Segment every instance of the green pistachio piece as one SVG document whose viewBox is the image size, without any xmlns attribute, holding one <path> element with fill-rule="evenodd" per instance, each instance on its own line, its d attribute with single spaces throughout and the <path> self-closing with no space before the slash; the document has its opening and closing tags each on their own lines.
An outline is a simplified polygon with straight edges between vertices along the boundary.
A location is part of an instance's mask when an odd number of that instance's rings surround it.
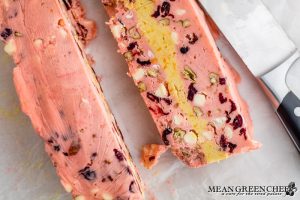
<svg viewBox="0 0 300 200">
<path fill-rule="evenodd" d="M 138 84 L 138 88 L 140 92 L 145 92 L 147 88 L 145 83 L 143 82 L 139 82 Z"/>
<path fill-rule="evenodd" d="M 189 152 L 185 150 L 182 150 L 182 155 L 185 157 L 189 158 L 191 156 Z"/>
<path fill-rule="evenodd" d="M 158 76 L 158 70 L 154 69 L 150 69 L 147 71 L 147 75 L 151 77 L 155 77 L 154 78 Z"/>
<path fill-rule="evenodd" d="M 128 32 L 129 37 L 130 37 L 134 39 L 140 39 L 141 37 L 141 36 L 136 27 L 133 27 L 129 29 Z"/>
<path fill-rule="evenodd" d="M 199 117 L 203 116 L 203 111 L 198 107 L 194 107 L 193 110 L 196 116 Z"/>
<path fill-rule="evenodd" d="M 217 84 L 219 80 L 219 78 L 218 74 L 212 72 L 212 73 L 209 74 L 210 83 L 213 85 Z"/>
<path fill-rule="evenodd" d="M 21 33 L 16 31 L 14 34 L 16 37 L 22 37 L 24 35 Z"/>
<path fill-rule="evenodd" d="M 175 128 L 174 131 L 173 135 L 174 139 L 182 139 L 186 132 L 186 131 L 183 130 L 179 128 Z"/>
<path fill-rule="evenodd" d="M 127 61 L 132 61 L 133 60 L 133 56 L 131 52 L 129 51 L 125 53 L 124 52 L 124 56 L 126 60 Z"/>
<path fill-rule="evenodd" d="M 187 66 L 185 66 L 183 73 L 184 78 L 188 80 L 190 80 L 194 82 L 196 80 L 197 76 L 193 70 Z"/>
<path fill-rule="evenodd" d="M 170 20 L 166 18 L 159 20 L 159 23 L 164 26 L 166 26 L 170 25 Z"/>
<path fill-rule="evenodd" d="M 179 20 L 179 23 L 183 26 L 181 27 L 187 28 L 191 26 L 191 22 L 187 19 L 183 20 Z"/>
</svg>

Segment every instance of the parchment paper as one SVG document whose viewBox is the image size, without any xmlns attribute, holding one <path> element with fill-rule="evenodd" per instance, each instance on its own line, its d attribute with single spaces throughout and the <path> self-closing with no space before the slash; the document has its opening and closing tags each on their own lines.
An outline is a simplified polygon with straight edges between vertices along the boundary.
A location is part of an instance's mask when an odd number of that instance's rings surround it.
<svg viewBox="0 0 300 200">
<path fill-rule="evenodd" d="M 248 102 L 255 129 L 255 138 L 263 144 L 262 149 L 249 153 L 233 157 L 227 160 L 198 169 L 189 169 L 168 152 L 162 156 L 158 165 L 151 170 L 144 169 L 139 163 L 140 150 L 143 144 L 160 142 L 156 128 L 132 80 L 126 75 L 127 67 L 123 59 L 116 51 L 116 44 L 104 22 L 108 20 L 98 0 L 82 0 L 89 11 L 88 16 L 98 22 L 98 38 L 89 46 L 88 51 L 94 58 L 96 62 L 95 68 L 97 73 L 102 79 L 101 84 L 110 106 L 125 137 L 127 143 L 147 189 L 147 196 L 154 197 L 158 200 L 189 200 L 254 199 L 265 199 L 266 197 L 251 196 L 247 197 L 225 197 L 215 193 L 208 193 L 208 186 L 217 185 L 225 186 L 230 185 L 286 185 L 293 180 L 300 189 L 300 157 L 261 89 L 241 61 L 225 41 L 219 41 L 220 48 L 226 59 L 240 73 L 242 80 L 239 88 L 242 95 Z M 44 145 L 39 137 L 34 132 L 28 119 L 20 110 L 18 101 L 12 82 L 12 74 L 13 64 L 8 56 L 3 51 L 1 45 L 0 56 L 0 173 L 0 200 L 62 200 L 71 199 L 70 195 L 66 194 L 62 188 L 48 157 L 44 152 Z M 296 0 L 266 0 L 264 1 L 295 43 L 300 49 L 300 2 Z M 299 199 L 300 195 L 299 190 L 294 197 L 269 197 L 269 199 Z M 295 74 L 293 80 L 299 80 Z M 300 86 L 299 81 L 296 86 Z"/>
</svg>

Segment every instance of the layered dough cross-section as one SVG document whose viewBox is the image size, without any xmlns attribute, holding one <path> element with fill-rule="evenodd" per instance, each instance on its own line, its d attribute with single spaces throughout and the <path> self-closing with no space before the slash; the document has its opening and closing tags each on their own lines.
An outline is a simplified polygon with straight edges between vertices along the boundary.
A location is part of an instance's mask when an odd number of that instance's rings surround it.
<svg viewBox="0 0 300 200">
<path fill-rule="evenodd" d="M 119 51 L 123 54 L 129 65 L 129 71 L 139 89 L 144 100 L 156 124 L 164 144 L 168 146 L 177 157 L 190 167 L 197 167 L 225 159 L 230 156 L 258 148 L 260 144 L 251 139 L 253 130 L 247 107 L 238 92 L 235 77 L 231 70 L 221 57 L 205 19 L 204 15 L 195 0 L 102 0 L 104 5 L 110 17 L 109 25 L 114 36 L 118 43 Z"/>
</svg>

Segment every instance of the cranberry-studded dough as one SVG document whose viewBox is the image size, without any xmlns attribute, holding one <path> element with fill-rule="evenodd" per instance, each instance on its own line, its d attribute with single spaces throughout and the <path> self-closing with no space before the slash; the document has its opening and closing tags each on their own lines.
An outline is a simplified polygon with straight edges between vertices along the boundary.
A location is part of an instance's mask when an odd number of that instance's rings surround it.
<svg viewBox="0 0 300 200">
<path fill-rule="evenodd" d="M 80 3 L 80 0 L 60 0 L 62 1 L 69 18 L 69 19 L 73 26 L 77 36 L 83 44 L 87 43 L 95 37 L 96 33 L 95 25 L 93 21 L 87 20 L 85 17 L 85 11 L 82 7 Z"/>
<path fill-rule="evenodd" d="M 129 199 L 134 200 L 143 199 L 142 184 L 126 147 L 119 129 L 108 107 L 99 84 L 86 58 L 75 30 L 71 24 L 67 9 L 72 9 L 65 6 L 64 2 L 59 0 L 0 0 L 0 30 L 1 38 L 5 43 L 5 51 L 14 57 L 16 65 L 14 69 L 14 82 L 21 103 L 22 109 L 30 118 L 35 129 L 45 141 L 45 147 L 52 160 L 63 185 L 67 191 L 71 192 L 76 200 L 84 200 L 101 199 L 109 200 L 114 199 L 125 200 Z"/>
<path fill-rule="evenodd" d="M 112 32 L 118 43 L 119 49 L 129 63 L 129 70 L 145 101 L 159 130 L 162 139 L 166 146 L 170 146 L 176 156 L 189 166 L 197 167 L 224 159 L 234 154 L 242 153 L 256 148 L 260 145 L 252 139 L 252 126 L 248 111 L 246 106 L 239 96 L 234 76 L 229 68 L 221 57 L 210 32 L 202 12 L 194 0 L 132 0 L 123 0 L 116 1 L 102 0 L 111 18 L 109 24 Z"/>
</svg>

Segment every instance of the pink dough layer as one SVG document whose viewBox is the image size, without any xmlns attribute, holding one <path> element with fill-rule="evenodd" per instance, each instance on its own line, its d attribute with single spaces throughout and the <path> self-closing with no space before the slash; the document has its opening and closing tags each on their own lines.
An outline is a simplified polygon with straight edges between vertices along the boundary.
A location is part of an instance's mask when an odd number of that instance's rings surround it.
<svg viewBox="0 0 300 200">
<path fill-rule="evenodd" d="M 118 43 L 120 53 L 124 55 L 129 65 L 129 71 L 140 90 L 143 98 L 156 124 L 165 145 L 170 146 L 173 153 L 186 164 L 191 167 L 197 167 L 221 160 L 233 155 L 249 151 L 257 148 L 261 145 L 252 139 L 253 131 L 252 123 L 247 106 L 238 93 L 237 84 L 238 77 L 224 61 L 219 52 L 208 26 L 203 12 L 194 0 L 162 1 L 164 0 L 150 1 L 137 9 L 146 11 L 139 13 L 133 6 L 146 0 L 125 1 L 102 0 L 111 18 L 109 24 L 113 34 Z M 157 23 L 164 24 L 160 29 L 168 29 L 173 40 L 176 45 L 176 51 L 172 58 L 167 56 L 164 60 L 176 60 L 176 69 L 180 76 L 180 80 L 183 84 L 183 91 L 188 105 L 194 109 L 194 115 L 199 117 L 199 121 L 207 121 L 205 130 L 194 130 L 191 122 L 180 106 L 178 106 L 179 102 L 169 88 L 171 75 L 166 72 L 164 64 L 160 63 L 155 51 L 155 47 L 149 45 L 150 40 L 152 45 L 158 45 L 168 50 L 169 40 L 160 37 L 170 37 L 160 30 L 150 30 L 151 38 L 145 30 L 146 24 L 142 29 L 140 24 L 147 23 L 153 28 L 153 18 Z M 155 4 L 150 15 L 146 14 L 148 5 L 152 7 Z M 203 145 L 207 141 L 215 147 L 211 148 Z M 139 16 L 146 16 L 147 20 L 140 22 Z M 183 131 L 178 138 L 178 130 Z M 154 75 L 148 71 L 156 71 Z M 156 36 L 151 34 L 156 31 Z"/>
</svg>

